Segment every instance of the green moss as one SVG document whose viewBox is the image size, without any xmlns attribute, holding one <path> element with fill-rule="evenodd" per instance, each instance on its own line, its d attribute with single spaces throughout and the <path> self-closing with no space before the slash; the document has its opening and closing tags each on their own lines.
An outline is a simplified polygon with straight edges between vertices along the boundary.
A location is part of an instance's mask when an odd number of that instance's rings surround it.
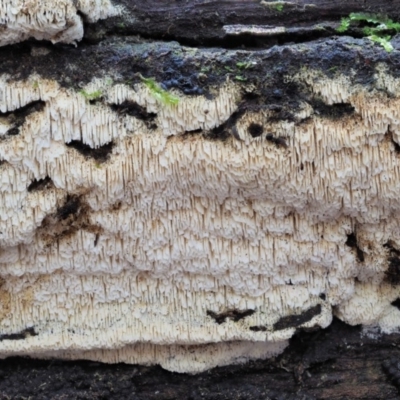
<svg viewBox="0 0 400 400">
<path fill-rule="evenodd" d="M 101 90 L 93 91 L 95 92 L 90 92 L 90 93 L 82 89 L 78 92 L 84 96 L 86 100 L 91 101 L 96 100 L 101 98 L 103 94 Z"/>
<path fill-rule="evenodd" d="M 337 31 L 342 33 L 347 31 L 350 27 L 352 23 L 361 23 L 367 25 L 362 30 L 363 34 L 370 40 L 379 44 L 388 52 L 393 51 L 393 47 L 390 42 L 393 34 L 400 32 L 400 23 L 395 22 L 387 17 L 373 14 L 359 13 L 351 13 L 348 17 L 342 18 L 341 23 L 337 29 Z"/>
<path fill-rule="evenodd" d="M 179 100 L 179 98 L 171 94 L 167 91 L 162 89 L 153 78 L 145 78 L 141 75 L 139 75 L 140 78 L 149 89 L 151 94 L 158 100 L 164 104 L 173 105 L 174 105 L 178 104 Z"/>
</svg>

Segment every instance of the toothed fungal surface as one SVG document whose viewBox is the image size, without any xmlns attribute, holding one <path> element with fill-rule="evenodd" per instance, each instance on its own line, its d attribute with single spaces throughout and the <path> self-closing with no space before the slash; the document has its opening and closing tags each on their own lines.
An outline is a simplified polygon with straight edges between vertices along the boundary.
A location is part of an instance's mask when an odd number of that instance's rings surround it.
<svg viewBox="0 0 400 400">
<path fill-rule="evenodd" d="M 261 89 L 251 82 L 251 71 L 243 84 L 228 75 L 209 72 L 203 96 L 198 89 L 170 84 L 177 103 L 133 72 L 133 67 L 147 78 L 157 74 L 141 66 L 148 61 L 134 58 L 134 48 L 120 42 L 113 56 L 103 49 L 107 61 L 119 54 L 117 66 L 86 81 L 91 59 L 89 48 L 81 76 L 72 56 L 60 79 L 40 74 L 40 60 L 26 76 L 26 65 L 20 61 L 13 76 L 3 71 L 9 64 L 0 67 L 0 356 L 25 355 L 161 365 L 168 370 L 195 373 L 220 365 L 279 355 L 298 329 L 326 328 L 334 314 L 349 324 L 379 327 L 382 332 L 397 332 L 400 327 L 400 311 L 393 303 L 400 295 L 400 203 L 399 199 L 400 81 L 383 63 L 374 65 L 371 84 L 356 81 L 350 71 L 327 72 L 313 68 L 286 68 L 281 78 L 285 88 L 301 88 L 303 96 L 278 88 L 277 75 L 265 73 Z M 194 57 L 193 51 L 169 53 L 162 43 L 161 54 L 183 64 Z M 255 69 L 273 52 L 260 52 L 248 64 Z M 129 59 L 130 79 L 125 71 L 123 53 Z M 81 80 L 76 88 L 71 83 L 76 73 Z M 30 53 L 43 54 L 34 46 Z"/>
<path fill-rule="evenodd" d="M 95 22 L 100 19 L 111 17 L 120 14 L 122 9 L 113 5 L 109 0 L 5 0 L 1 0 L 0 5 L 0 46 L 16 43 L 32 38 L 39 40 L 48 40 L 54 43 L 63 43 L 74 44 L 82 39 L 84 32 L 82 16 L 89 22 Z"/>
</svg>

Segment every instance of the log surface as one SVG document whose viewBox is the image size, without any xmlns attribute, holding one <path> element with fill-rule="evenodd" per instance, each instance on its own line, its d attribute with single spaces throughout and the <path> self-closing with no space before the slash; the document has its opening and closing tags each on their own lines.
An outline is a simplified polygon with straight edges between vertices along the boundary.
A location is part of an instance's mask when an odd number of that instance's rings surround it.
<svg viewBox="0 0 400 400">
<path fill-rule="evenodd" d="M 335 29 L 341 18 L 352 12 L 366 12 L 387 14 L 394 19 L 400 18 L 400 1 L 351 1 L 301 0 L 285 2 L 283 12 L 261 1 L 137 1 L 119 0 L 127 9 L 125 15 L 86 26 L 84 41 L 76 48 L 31 42 L 0 49 L 0 73 L 13 73 L 13 79 L 24 79 L 34 72 L 75 88 L 90 81 L 97 71 L 118 75 L 121 82 L 138 82 L 139 78 L 131 73 L 133 69 L 160 82 L 178 80 L 176 88 L 186 92 L 200 87 L 207 93 L 207 87 L 223 82 L 240 61 L 255 62 L 257 67 L 241 72 L 249 85 L 261 83 L 258 95 L 279 110 L 277 118 L 288 117 L 302 94 L 287 87 L 281 79 L 284 73 L 298 69 L 303 65 L 318 67 L 327 73 L 347 73 L 355 69 L 355 81 L 367 86 L 372 81 L 375 64 L 384 62 L 393 75 L 399 74 L 399 51 L 390 55 L 365 39 L 344 37 L 338 38 Z M 362 335 L 360 327 L 350 327 L 336 319 L 328 329 L 310 333 L 300 332 L 292 340 L 288 349 L 277 359 L 220 368 L 196 376 L 174 374 L 155 367 L 112 365 L 84 362 L 39 361 L 15 358 L 0 361 L 0 398 L 43 398 L 64 399 L 69 398 L 164 399 L 399 399 L 400 377 L 400 349 L 400 336 L 396 334 L 372 337 Z M 289 33 L 261 37 L 246 33 L 234 36 L 224 26 L 243 25 L 282 26 L 293 30 Z M 167 40 L 175 40 L 187 45 L 217 46 L 192 56 L 177 43 L 171 44 Z M 272 85 L 263 87 L 262 78 L 269 71 L 277 76 Z M 46 58 L 32 57 L 32 51 L 38 47 L 50 50 Z M 203 65 L 211 68 L 201 77 L 193 71 Z M 247 99 L 242 105 L 242 113 L 251 108 L 255 103 Z M 327 26 L 322 33 L 313 28 L 324 22 Z M 400 48 L 399 37 L 393 40 L 394 48 Z M 292 42 L 307 43 L 291 47 Z M 225 52 L 224 48 L 241 49 Z M 270 52 L 263 49 L 275 46 Z M 74 65 L 69 70 L 65 65 Z"/>
</svg>

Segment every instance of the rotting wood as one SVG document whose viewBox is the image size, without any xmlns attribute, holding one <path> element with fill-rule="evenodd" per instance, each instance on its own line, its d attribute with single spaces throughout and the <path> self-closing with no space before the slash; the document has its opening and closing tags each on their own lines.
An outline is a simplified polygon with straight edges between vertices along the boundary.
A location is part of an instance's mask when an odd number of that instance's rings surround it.
<svg viewBox="0 0 400 400">
<path fill-rule="evenodd" d="M 355 11 L 386 13 L 394 19 L 399 19 L 399 2 L 338 2 L 316 1 L 313 7 L 301 2 L 282 2 L 282 12 L 264 2 L 167 2 L 164 8 L 161 2 L 122 2 L 129 13 L 95 24 L 87 24 L 84 39 L 78 48 L 54 47 L 44 43 L 30 42 L 0 50 L 0 72 L 13 75 L 7 83 L 26 80 L 34 72 L 41 77 L 54 80 L 74 94 L 97 77 L 112 76 L 112 84 L 123 84 L 132 87 L 141 82 L 132 71 L 139 71 L 143 76 L 152 77 L 168 90 L 175 90 L 183 96 L 203 95 L 212 99 L 216 87 L 232 81 L 240 87 L 241 100 L 236 111 L 225 121 L 213 129 L 191 127 L 168 139 L 171 146 L 180 142 L 195 143 L 200 139 L 224 142 L 263 139 L 271 144 L 270 150 L 289 154 L 294 138 L 278 134 L 265 124 L 253 121 L 244 128 L 237 125 L 245 114 L 272 111 L 269 122 L 289 121 L 297 125 L 310 123 L 309 117 L 300 120 L 297 113 L 304 102 L 314 109 L 313 118 L 322 118 L 325 124 L 345 118 L 357 118 L 355 107 L 350 103 L 329 104 L 303 84 L 289 82 L 284 78 L 306 68 L 315 70 L 326 78 L 348 77 L 352 84 L 366 90 L 381 90 L 390 100 L 395 95 L 376 78 L 377 67 L 384 65 L 388 75 L 397 79 L 399 63 L 399 38 L 393 40 L 396 51 L 390 55 L 367 40 L 346 37 L 338 38 L 335 29 L 341 17 Z M 155 368 L 127 367 L 128 373 L 145 375 L 151 384 L 134 384 L 134 390 L 143 391 L 137 398 L 152 398 L 155 384 L 170 397 L 186 396 L 209 398 L 255 397 L 285 398 L 396 398 L 399 385 L 398 335 L 381 336 L 379 331 L 361 334 L 359 329 L 336 322 L 325 331 L 295 335 L 287 351 L 275 361 L 259 361 L 239 367 L 225 367 L 197 377 L 175 376 Z M 102 246 L 101 229 L 97 226 L 90 226 L 75 203 L 68 207 L 68 194 L 63 207 L 62 195 L 58 194 L 59 213 L 50 215 L 73 220 L 72 233 L 79 229 L 90 231 L 93 245 L 97 249 Z M 390 264 L 385 279 L 394 284 L 398 284 L 398 251 L 389 238 L 379 249 Z M 357 257 L 359 263 L 364 263 L 371 249 L 370 243 L 358 242 L 358 235 L 349 230 L 346 243 Z M 129 103 L 116 104 L 100 98 L 89 102 L 89 106 L 109 107 L 124 122 L 131 111 Z M 389 151 L 392 157 L 397 150 L 396 133 L 387 135 L 389 128 L 377 145 Z M 138 108 L 139 116 L 152 135 L 160 126 L 152 125 L 158 114 Z M 179 40 L 184 44 L 243 48 L 239 50 L 205 49 L 198 51 L 166 42 L 171 39 Z M 85 157 L 103 148 L 97 144 L 88 150 L 84 142 L 69 141 Z M 317 168 L 313 162 L 299 162 L 299 170 L 316 174 Z M 27 179 L 27 190 L 33 192 L 29 183 L 52 178 L 44 175 Z M 222 316 L 224 325 L 241 316 L 231 312 Z M 44 83 L 40 80 L 29 82 L 36 91 Z M 185 385 L 206 381 L 205 389 Z M 287 322 L 291 317 L 297 327 L 296 313 L 281 318 Z M 2 171 L 11 166 L 7 161 L 0 160 Z M 56 190 L 51 184 L 43 188 L 53 194 Z M 100 160 L 108 161 L 110 146 Z M 82 382 L 85 386 L 91 377 L 83 374 Z M 15 333 L 4 333 L 4 340 L 12 338 Z M 111 388 L 107 387 L 102 395 L 111 396 Z M 9 365 L 22 365 L 23 361 L 9 361 Z M 326 301 L 326 293 L 319 293 L 319 299 Z M 118 202 L 110 208 L 118 210 L 122 204 Z M 275 30 L 277 26 L 285 26 L 285 32 Z M 138 33 L 148 39 L 129 36 Z M 67 371 L 71 364 L 59 364 Z M 391 306 L 398 307 L 395 295 Z M 259 333 L 269 330 L 262 324 Z M 17 339 L 23 340 L 33 335 L 23 335 Z M 8 396 L 9 388 L 3 388 L 3 393 Z M 94 395 L 89 387 L 85 395 Z M 322 309 L 318 303 L 311 310 Z M 367 338 L 376 334 L 379 340 Z M 239 322 L 244 324 L 249 314 Z M 106 367 L 95 365 L 98 371 Z M 97 170 L 105 167 L 96 163 Z M 175 17 L 164 18 L 173 12 Z M 77 210 L 79 221 L 73 216 Z M 294 285 L 289 278 L 287 286 Z M 20 330 L 24 333 L 33 327 Z M 269 383 L 273 388 L 264 389 Z"/>
</svg>

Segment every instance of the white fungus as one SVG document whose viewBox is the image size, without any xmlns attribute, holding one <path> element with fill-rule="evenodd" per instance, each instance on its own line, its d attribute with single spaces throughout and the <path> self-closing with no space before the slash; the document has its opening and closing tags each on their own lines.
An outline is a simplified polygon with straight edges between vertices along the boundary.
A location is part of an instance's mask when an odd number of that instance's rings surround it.
<svg viewBox="0 0 400 400">
<path fill-rule="evenodd" d="M 319 114 L 305 103 L 296 115 L 304 123 L 271 120 L 269 111 L 249 112 L 238 118 L 235 135 L 224 141 L 208 139 L 206 133 L 225 122 L 235 111 L 240 101 L 240 88 L 230 81 L 216 89 L 212 101 L 202 96 L 180 96 L 178 105 L 164 105 L 153 97 L 146 85 L 115 85 L 107 78 L 94 80 L 80 93 L 60 87 L 56 82 L 33 76 L 24 81 L 10 81 L 6 75 L 0 78 L 0 112 L 5 113 L 0 122 L 0 331 L 5 335 L 23 332 L 24 340 L 0 340 L 0 356 L 27 354 L 43 357 L 84 358 L 107 362 L 158 363 L 170 370 L 195 373 L 218 365 L 277 355 L 299 327 L 329 326 L 333 313 L 350 324 L 378 325 L 385 333 L 400 329 L 400 313 L 391 303 L 400 296 L 400 286 L 387 282 L 391 256 L 400 252 L 399 183 L 400 158 L 395 149 L 399 136 L 400 84 L 381 68 L 377 72 L 380 84 L 392 92 L 390 100 L 381 93 L 350 84 L 344 76 L 330 79 L 308 70 L 286 79 L 305 83 L 328 104 L 347 102 L 355 112 L 337 120 Z M 41 109 L 31 111 L 15 136 L 7 133 L 14 125 L 6 113 L 39 101 L 45 102 Z M 130 100 L 154 115 L 154 126 L 111 107 Z M 93 152 L 109 145 L 107 160 L 79 152 L 80 146 Z M 102 101 L 91 104 L 83 93 L 102 93 Z M 262 134 L 252 137 L 250 124 L 262 125 Z M 282 138 L 279 143 L 267 137 L 269 131 Z M 186 133 L 200 129 L 204 134 Z"/>
<path fill-rule="evenodd" d="M 92 22 L 114 16 L 120 13 L 120 8 L 113 6 L 110 0 L 0 0 L 0 46 L 8 45 L 26 40 L 32 38 L 39 40 L 48 40 L 54 43 L 74 43 L 82 39 L 83 35 L 83 23 L 82 18 L 79 13 L 83 14 L 88 22 Z"/>
</svg>

